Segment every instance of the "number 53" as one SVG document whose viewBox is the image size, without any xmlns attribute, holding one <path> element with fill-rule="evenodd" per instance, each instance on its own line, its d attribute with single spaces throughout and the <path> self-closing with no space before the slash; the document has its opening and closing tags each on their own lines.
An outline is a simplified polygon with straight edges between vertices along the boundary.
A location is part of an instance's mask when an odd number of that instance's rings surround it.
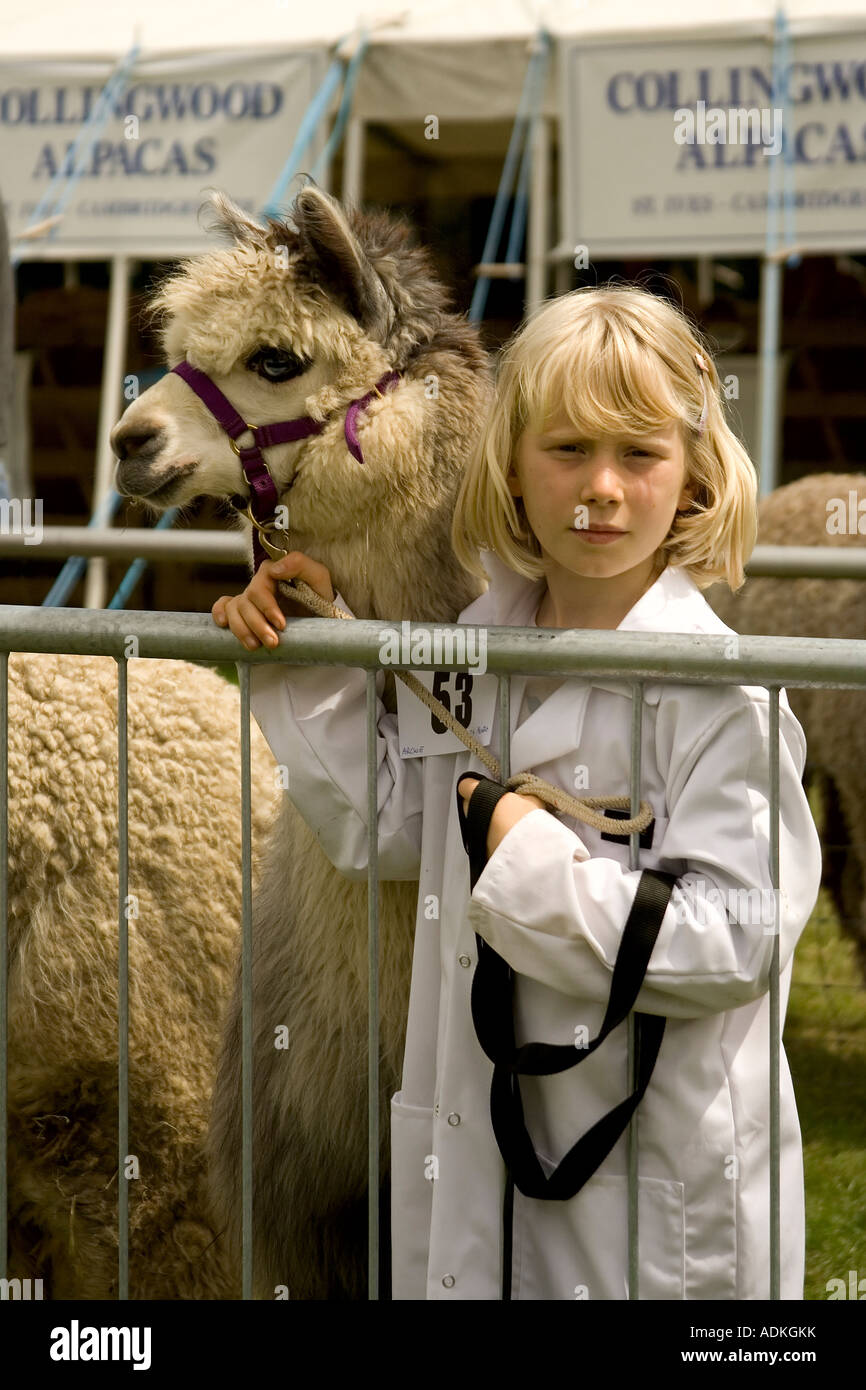
<svg viewBox="0 0 866 1390">
<path fill-rule="evenodd" d="M 432 693 L 465 729 L 469 726 L 472 716 L 472 702 L 471 695 L 473 684 L 473 676 L 467 671 L 452 671 L 441 672 L 437 671 L 434 675 Z M 446 725 L 431 712 L 431 724 L 434 732 L 438 734 L 446 732 Z M 454 683 L 454 691 L 462 697 L 452 710 L 451 693 L 447 684 L 453 677 Z"/>
</svg>

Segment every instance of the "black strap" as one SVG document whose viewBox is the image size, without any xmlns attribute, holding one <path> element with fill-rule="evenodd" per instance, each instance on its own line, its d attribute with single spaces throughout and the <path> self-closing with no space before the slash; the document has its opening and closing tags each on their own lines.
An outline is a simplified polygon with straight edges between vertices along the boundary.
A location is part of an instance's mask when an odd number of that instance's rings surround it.
<svg viewBox="0 0 866 1390">
<path fill-rule="evenodd" d="M 667 1022 L 663 1016 L 635 1013 L 635 1089 L 575 1143 L 548 1179 L 544 1173 L 526 1127 L 518 1075 L 553 1075 L 569 1069 L 591 1054 L 628 1015 L 639 993 L 676 877 L 658 870 L 643 870 L 615 960 L 608 1004 L 599 1034 L 583 1048 L 532 1042 L 517 1048 L 514 1031 L 513 1008 L 514 971 L 489 944 L 476 934 L 478 960 L 470 994 L 473 1022 L 481 1046 L 494 1065 L 491 1093 L 491 1116 L 494 1132 L 510 1180 L 526 1196 L 550 1200 L 567 1200 L 575 1195 L 603 1162 L 627 1126 L 648 1086 Z M 508 789 L 481 774 L 469 773 L 459 778 L 456 795 L 461 834 L 470 862 L 470 892 L 474 887 L 487 861 L 486 836 L 495 806 Z M 468 814 L 464 812 L 458 784 L 464 776 L 478 776 L 479 783 L 470 797 Z"/>
<path fill-rule="evenodd" d="M 639 993 L 675 880 L 674 876 L 651 870 L 644 870 L 623 933 L 614 968 L 608 1005 L 598 1036 L 582 1049 L 570 1044 L 529 1043 L 517 1048 L 514 1037 L 512 999 L 513 972 L 508 964 L 477 933 L 478 961 L 472 985 L 472 1011 L 476 1032 L 483 1049 L 491 1061 L 519 1074 L 532 1075 L 551 1075 L 570 1069 L 598 1048 L 611 1031 L 623 1021 L 631 1010 Z"/>
<path fill-rule="evenodd" d="M 488 857 L 486 844 L 489 826 L 495 806 L 502 797 L 508 794 L 508 789 L 500 783 L 475 772 L 462 774 L 457 783 L 456 795 L 459 821 L 463 843 L 469 857 L 470 877 L 470 892 L 473 890 L 486 864 Z M 465 776 L 478 777 L 479 784 L 471 794 L 468 813 L 463 811 L 463 798 L 460 793 L 459 785 Z"/>
<path fill-rule="evenodd" d="M 580 1063 L 626 1018 L 638 994 L 676 877 L 653 869 L 643 871 L 617 954 L 607 1010 L 599 1034 L 585 1048 L 539 1043 L 516 1046 L 513 1017 L 513 970 L 477 933 L 478 961 L 472 987 L 471 1005 L 474 1025 L 481 1045 L 495 1065 L 491 1090 L 491 1117 L 496 1140 L 513 1183 L 525 1196 L 550 1200 L 568 1200 L 576 1194 L 606 1158 L 628 1124 L 648 1086 L 663 1037 L 666 1019 L 657 1015 L 635 1014 L 635 1089 L 575 1143 L 548 1179 L 541 1166 L 525 1123 L 518 1076 L 558 1074 Z"/>
</svg>

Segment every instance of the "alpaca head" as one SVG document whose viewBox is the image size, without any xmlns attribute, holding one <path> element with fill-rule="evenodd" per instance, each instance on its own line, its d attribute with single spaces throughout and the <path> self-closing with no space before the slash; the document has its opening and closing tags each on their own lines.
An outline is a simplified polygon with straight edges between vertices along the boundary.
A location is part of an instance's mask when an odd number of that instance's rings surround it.
<svg viewBox="0 0 866 1390">
<path fill-rule="evenodd" d="M 329 527 L 344 532 L 349 518 L 370 517 L 399 495 L 406 515 L 415 507 L 437 510 L 451 489 L 450 460 L 430 458 L 429 440 L 437 431 L 430 417 L 443 407 L 440 389 L 425 391 L 425 376 L 457 349 L 456 387 L 466 395 L 465 371 L 476 377 L 475 399 L 486 384 L 485 361 L 473 329 L 447 310 L 449 296 L 433 274 L 425 251 L 408 244 L 409 226 L 390 215 L 347 209 L 311 183 L 298 194 L 289 220 L 258 223 L 219 191 L 207 199 L 215 227 L 230 244 L 185 262 L 161 285 L 149 308 L 159 318 L 163 351 L 169 368 L 185 359 L 208 375 L 244 419 L 258 426 L 307 416 L 326 423 L 322 434 L 268 448 L 264 454 L 282 503 L 289 507 L 291 531 L 326 539 Z M 162 510 L 202 495 L 248 497 L 249 489 L 229 438 L 201 400 L 177 374 L 170 372 L 130 405 L 112 432 L 118 492 Z M 392 368 L 405 374 L 398 389 L 373 402 L 359 423 L 364 465 L 348 452 L 343 431 L 347 407 Z M 420 436 L 427 435 L 427 454 L 421 458 Z"/>
</svg>

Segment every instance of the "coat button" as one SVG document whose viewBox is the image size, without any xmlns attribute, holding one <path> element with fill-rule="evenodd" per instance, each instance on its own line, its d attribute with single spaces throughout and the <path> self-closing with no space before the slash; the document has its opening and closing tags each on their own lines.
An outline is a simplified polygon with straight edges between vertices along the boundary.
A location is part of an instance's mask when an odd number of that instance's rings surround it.
<svg viewBox="0 0 866 1390">
<path fill-rule="evenodd" d="M 453 1112 L 448 1115 L 448 1124 L 455 1127 L 461 1123 L 461 1118 L 459 1114 Z"/>
<path fill-rule="evenodd" d="M 441 1281 L 444 1287 L 451 1288 L 455 1285 L 455 1277 L 451 1274 L 446 1274 Z"/>
<path fill-rule="evenodd" d="M 470 956 L 465 954 L 461 954 L 458 958 L 460 966 L 464 968 L 468 968 L 471 964 L 471 960 Z"/>
</svg>

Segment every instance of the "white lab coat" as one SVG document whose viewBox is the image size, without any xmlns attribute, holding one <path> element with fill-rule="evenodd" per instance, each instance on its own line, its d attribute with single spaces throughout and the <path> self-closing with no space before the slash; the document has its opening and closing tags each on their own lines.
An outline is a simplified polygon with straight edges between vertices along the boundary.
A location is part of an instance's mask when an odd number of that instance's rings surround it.
<svg viewBox="0 0 866 1390">
<path fill-rule="evenodd" d="M 572 1042 L 581 1024 L 595 1037 L 604 1016 L 616 954 L 642 869 L 659 867 L 678 876 L 634 1009 L 668 1017 L 656 1068 L 639 1109 L 640 1298 L 650 1300 L 769 1298 L 769 973 L 773 944 L 771 899 L 736 912 L 749 889 L 769 894 L 769 704 L 762 687 L 646 685 L 640 794 L 655 810 L 654 840 L 631 872 L 628 843 L 606 841 L 577 820 L 536 808 L 511 828 L 490 857 L 470 899 L 468 860 L 460 835 L 454 790 L 461 773 L 486 770 L 470 752 L 400 759 L 394 716 L 380 704 L 378 756 L 380 878 L 420 880 L 403 1081 L 391 1109 L 393 1296 L 398 1299 L 500 1299 L 503 1167 L 488 1110 L 492 1066 L 476 1038 L 469 1006 L 478 932 L 515 970 L 516 1041 Z M 352 879 L 366 877 L 365 673 L 357 669 L 252 667 L 252 710 L 278 761 L 290 768 L 290 794 L 335 866 Z M 627 1298 L 627 1142 L 625 1133 L 585 1187 L 567 1203 L 514 1196 L 511 1299 Z M 530 770 L 574 794 L 576 766 L 588 769 L 587 794 L 621 794 L 629 791 L 631 697 L 629 685 L 569 678 L 516 729 L 526 677 L 512 676 L 511 772 Z M 624 1022 L 580 1065 L 556 1076 L 520 1079 L 527 1126 L 545 1172 L 629 1090 Z M 817 899 L 821 866 L 820 843 L 801 782 L 805 737 L 782 692 L 780 703 L 781 1018 L 787 1007 L 794 947 Z M 789 1067 L 781 1055 L 781 1297 L 803 1299 L 804 1199 L 801 1137 Z M 669 567 L 626 615 L 619 630 L 730 634 L 684 571 Z M 531 626 L 545 585 L 518 576 L 485 551 L 491 587 L 459 616 L 469 624 Z M 500 747 L 495 722 L 490 748 Z"/>
</svg>

